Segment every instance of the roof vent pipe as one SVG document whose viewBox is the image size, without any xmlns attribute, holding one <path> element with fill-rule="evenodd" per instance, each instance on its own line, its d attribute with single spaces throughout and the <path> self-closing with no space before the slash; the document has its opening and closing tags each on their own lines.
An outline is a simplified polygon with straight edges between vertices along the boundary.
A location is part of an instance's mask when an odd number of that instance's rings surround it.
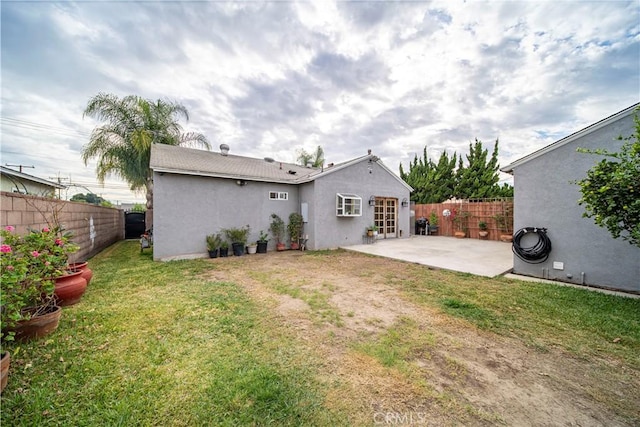
<svg viewBox="0 0 640 427">
<path fill-rule="evenodd" d="M 228 145 L 223 143 L 219 146 L 221 154 L 224 156 L 227 156 L 229 151 L 229 147 Z"/>
</svg>

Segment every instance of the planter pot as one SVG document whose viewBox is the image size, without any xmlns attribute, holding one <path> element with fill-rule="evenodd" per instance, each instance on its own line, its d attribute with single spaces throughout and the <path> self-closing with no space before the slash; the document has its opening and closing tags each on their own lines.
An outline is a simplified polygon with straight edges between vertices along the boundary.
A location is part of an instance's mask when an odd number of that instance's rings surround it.
<svg viewBox="0 0 640 427">
<path fill-rule="evenodd" d="M 216 250 L 208 250 L 209 257 L 212 258 L 217 258 L 218 256 L 218 249 L 214 249 Z"/>
<path fill-rule="evenodd" d="M 248 254 L 255 254 L 257 251 L 257 245 L 249 245 L 248 247 L 247 245 L 247 250 Z"/>
<path fill-rule="evenodd" d="M 463 231 L 454 231 L 456 232 L 454 234 L 456 238 L 464 238 L 466 237 L 466 233 Z"/>
<path fill-rule="evenodd" d="M 367 236 L 369 237 L 373 237 L 374 235 L 374 231 L 372 230 L 367 230 Z"/>
<path fill-rule="evenodd" d="M 488 236 L 489 233 L 490 232 L 481 230 L 478 232 L 480 239 L 486 240 Z"/>
<path fill-rule="evenodd" d="M 243 243 L 232 243 L 232 249 L 234 256 L 241 256 L 243 255 L 245 251 L 245 247 Z"/>
<path fill-rule="evenodd" d="M 277 251 L 284 251 L 286 248 L 285 244 L 283 243 L 277 243 L 276 246 Z"/>
<path fill-rule="evenodd" d="M 262 254 L 267 253 L 267 246 L 268 242 L 266 241 L 258 241 L 257 244 L 257 253 L 258 253 Z"/>
<path fill-rule="evenodd" d="M 58 306 L 52 306 L 47 313 L 35 316 L 28 320 L 22 320 L 18 322 L 16 326 L 10 329 L 11 331 L 15 332 L 15 341 L 26 341 L 31 339 L 40 338 L 49 334 L 55 330 L 58 326 L 60 318 L 62 312 L 62 308 Z"/>
<path fill-rule="evenodd" d="M 437 234 L 438 230 L 438 226 L 436 225 L 432 226 L 429 226 L 429 233 L 430 235 Z"/>
<path fill-rule="evenodd" d="M 10 353 L 5 351 L 2 355 L 0 362 L 0 394 L 4 390 L 7 384 L 8 380 L 9 369 L 10 361 Z"/>
<path fill-rule="evenodd" d="M 299 243 L 295 242 L 291 242 L 290 247 L 293 250 L 298 250 L 299 248 Z"/>
<path fill-rule="evenodd" d="M 512 242 L 512 240 L 513 236 L 510 234 L 501 234 L 500 236 L 500 240 L 504 242 Z"/>
<path fill-rule="evenodd" d="M 54 294 L 57 298 L 59 306 L 67 306 L 75 304 L 79 302 L 87 287 L 87 281 L 82 276 L 82 271 L 77 271 L 55 278 L 55 289 Z"/>
<path fill-rule="evenodd" d="M 90 281 L 91 280 L 93 276 L 93 272 L 92 271 L 88 266 L 88 262 L 82 262 L 80 263 L 73 263 L 69 265 L 69 270 L 71 271 L 75 271 L 79 270 L 82 271 L 82 277 L 87 281 L 87 285 L 89 285 Z"/>
<path fill-rule="evenodd" d="M 226 248 L 219 248 L 219 253 L 220 257 L 228 257 L 228 247 Z"/>
</svg>

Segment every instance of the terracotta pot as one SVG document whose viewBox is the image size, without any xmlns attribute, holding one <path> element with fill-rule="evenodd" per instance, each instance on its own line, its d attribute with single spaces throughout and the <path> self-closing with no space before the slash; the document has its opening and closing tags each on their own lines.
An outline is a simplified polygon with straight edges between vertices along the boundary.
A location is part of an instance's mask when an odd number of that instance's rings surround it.
<svg viewBox="0 0 640 427">
<path fill-rule="evenodd" d="M 58 305 L 63 306 L 67 306 L 75 304 L 79 302 L 87 287 L 87 281 L 82 275 L 82 271 L 77 271 L 55 278 L 55 289 L 54 293 L 58 300 Z"/>
<path fill-rule="evenodd" d="M 480 230 L 478 233 L 480 238 L 486 240 L 488 236 L 489 232 L 485 230 Z"/>
<path fill-rule="evenodd" d="M 454 231 L 456 232 L 454 234 L 456 238 L 464 238 L 466 237 L 466 233 L 463 231 Z"/>
<path fill-rule="evenodd" d="M 83 272 L 82 277 L 87 281 L 87 285 L 89 285 L 90 281 L 93 276 L 93 272 L 92 271 L 88 266 L 88 262 L 83 262 L 79 263 L 73 263 L 69 265 L 69 269 L 70 271 L 74 271 L 79 270 Z"/>
<path fill-rule="evenodd" d="M 276 246 L 277 251 L 284 251 L 286 248 L 285 244 L 283 243 L 277 243 Z"/>
<path fill-rule="evenodd" d="M 293 250 L 298 250 L 299 248 L 299 243 L 295 242 L 291 242 L 290 247 Z"/>
<path fill-rule="evenodd" d="M 10 361 L 10 353 L 5 351 L 2 355 L 2 357 L 0 360 L 0 394 L 4 390 L 7 384 L 8 380 L 9 369 Z"/>
<path fill-rule="evenodd" d="M 15 332 L 15 341 L 26 341 L 31 339 L 40 338 L 49 334 L 55 330 L 58 326 L 60 318 L 62 312 L 62 308 L 58 306 L 53 306 L 46 313 L 35 316 L 28 320 L 24 320 L 18 321 L 17 325 L 9 330 Z"/>
<path fill-rule="evenodd" d="M 500 236 L 500 240 L 504 242 L 512 242 L 512 240 L 513 236 L 510 234 L 501 234 Z"/>
</svg>

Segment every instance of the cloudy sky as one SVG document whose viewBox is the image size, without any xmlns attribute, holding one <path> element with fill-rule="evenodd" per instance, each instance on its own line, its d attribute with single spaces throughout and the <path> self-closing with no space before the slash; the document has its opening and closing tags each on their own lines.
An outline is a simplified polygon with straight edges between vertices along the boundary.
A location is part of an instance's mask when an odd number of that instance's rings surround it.
<svg viewBox="0 0 640 427">
<path fill-rule="evenodd" d="M 184 129 L 204 133 L 216 151 L 221 143 L 228 143 L 233 154 L 295 162 L 296 150 L 323 146 L 327 162 L 340 162 L 366 154 L 370 148 L 392 171 L 407 165 L 427 144 L 430 156 L 437 158 L 442 151 L 466 153 L 469 143 L 478 137 L 488 148 L 499 137 L 501 166 L 640 101 L 640 1 L 415 1 L 396 2 L 323 0 L 297 2 L 111 1 L 83 2 L 1 2 L 1 164 L 34 165 L 24 172 L 44 178 L 62 176 L 114 202 L 144 201 L 144 196 L 131 194 L 124 183 L 113 178 L 102 187 L 96 183 L 94 162 L 85 167 L 79 154 L 96 122 L 82 114 L 89 98 L 101 92 L 181 102 L 191 115 Z M 79 186 L 68 194 L 86 191 Z"/>
</svg>

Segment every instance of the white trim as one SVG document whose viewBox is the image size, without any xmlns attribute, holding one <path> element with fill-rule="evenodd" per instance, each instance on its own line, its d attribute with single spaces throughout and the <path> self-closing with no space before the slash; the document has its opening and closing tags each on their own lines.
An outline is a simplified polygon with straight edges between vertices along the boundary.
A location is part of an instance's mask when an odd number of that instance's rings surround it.
<svg viewBox="0 0 640 427">
<path fill-rule="evenodd" d="M 336 193 L 336 216 L 341 217 L 357 217 L 362 216 L 362 198 L 356 194 L 342 193 Z"/>
</svg>

